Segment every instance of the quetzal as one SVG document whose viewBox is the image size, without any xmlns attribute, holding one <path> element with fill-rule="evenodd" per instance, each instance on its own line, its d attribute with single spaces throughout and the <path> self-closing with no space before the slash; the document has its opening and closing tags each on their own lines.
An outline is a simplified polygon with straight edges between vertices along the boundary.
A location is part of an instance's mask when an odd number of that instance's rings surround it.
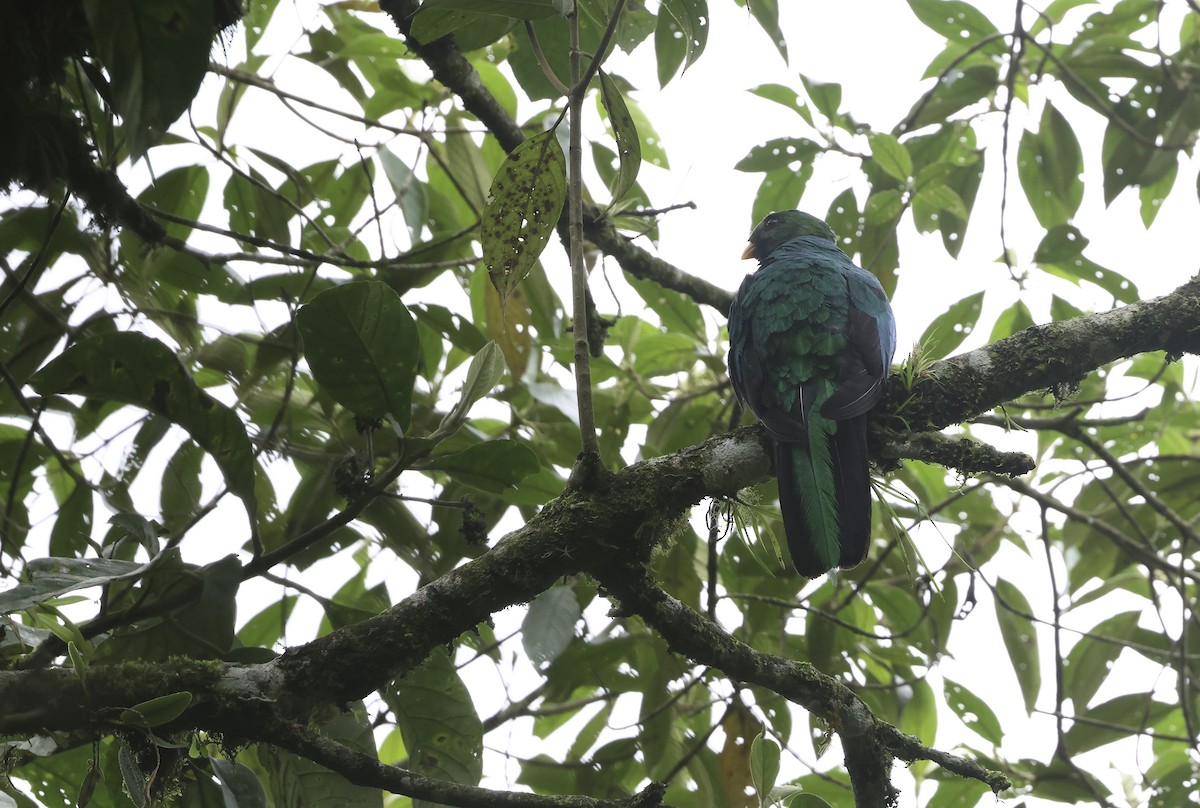
<svg viewBox="0 0 1200 808">
<path fill-rule="evenodd" d="M 864 560 L 871 538 L 871 500 L 865 416 L 880 398 L 895 346 L 895 322 L 886 294 L 876 277 L 855 265 L 837 245 L 835 234 L 825 222 L 799 210 L 772 212 L 754 229 L 742 258 L 756 257 L 760 268 L 743 281 L 729 312 L 729 373 L 737 398 L 754 412 L 775 442 L 775 462 L 781 510 L 790 552 L 797 570 L 806 577 L 818 577 L 834 567 L 851 567 Z"/>
</svg>

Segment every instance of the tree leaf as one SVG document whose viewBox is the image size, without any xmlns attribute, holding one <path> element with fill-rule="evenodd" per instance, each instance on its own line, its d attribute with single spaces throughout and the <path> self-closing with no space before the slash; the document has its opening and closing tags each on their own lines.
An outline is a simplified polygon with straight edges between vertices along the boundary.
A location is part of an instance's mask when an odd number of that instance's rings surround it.
<svg viewBox="0 0 1200 808">
<path fill-rule="evenodd" d="M 136 158 L 143 156 L 148 148 L 159 141 L 169 125 L 188 108 L 207 71 L 208 59 L 215 31 L 212 6 L 205 2 L 146 3 L 135 0 L 84 0 L 83 4 L 96 54 L 111 74 L 114 107 L 124 120 L 131 154 Z"/>
<path fill-rule="evenodd" d="M 931 360 L 940 359 L 948 355 L 964 341 L 974 328 L 982 311 L 984 292 L 978 292 L 951 305 L 948 310 L 936 318 L 917 341 L 918 345 L 926 345 L 925 357 Z"/>
<path fill-rule="evenodd" d="M 1127 611 L 1109 618 L 1089 630 L 1089 636 L 1081 637 L 1069 653 L 1063 663 L 1064 671 L 1063 684 L 1064 696 L 1072 700 L 1077 710 L 1086 709 L 1101 686 L 1107 678 L 1117 658 L 1123 651 L 1136 630 L 1140 611 Z"/>
<path fill-rule="evenodd" d="M 567 647 L 575 635 L 575 625 L 581 614 L 578 599 L 570 586 L 555 586 L 541 593 L 530 604 L 522 625 L 522 644 L 527 655 L 536 667 L 551 662 Z"/>
<path fill-rule="evenodd" d="M 428 214 L 428 201 L 425 183 L 420 181 L 406 163 L 386 148 L 381 148 L 377 155 L 394 194 L 396 202 L 403 214 L 410 238 L 415 239 L 419 237 Z"/>
<path fill-rule="evenodd" d="M 495 176 L 489 192 L 490 200 L 484 210 L 482 224 L 483 258 L 490 278 L 502 300 L 506 300 L 521 281 L 527 276 L 543 250 L 558 221 L 566 195 L 566 162 L 562 149 L 552 129 L 527 139 L 510 154 Z"/>
<path fill-rule="evenodd" d="M 999 87 L 999 73 L 994 65 L 977 65 L 961 70 L 954 70 L 939 79 L 932 89 L 915 103 L 908 116 L 910 130 L 919 129 L 932 123 L 942 123 L 948 120 L 952 114 L 988 96 Z"/>
<path fill-rule="evenodd" d="M 751 743 L 750 758 L 750 765 L 753 784 L 756 792 L 759 796 L 760 805 L 765 805 L 769 794 L 775 786 L 779 774 L 781 753 L 779 745 L 771 738 L 766 737 L 760 732 Z"/>
<path fill-rule="evenodd" d="M 257 775 L 248 767 L 236 762 L 216 757 L 210 757 L 209 760 L 225 800 L 226 808 L 267 808 L 268 803 L 266 793 Z"/>
<path fill-rule="evenodd" d="M 482 775 L 483 728 L 468 690 L 455 669 L 453 661 L 445 650 L 439 648 L 431 654 L 424 664 L 408 673 L 381 693 L 396 715 L 396 720 L 410 756 L 410 768 L 421 774 L 465 785 L 477 785 Z M 431 804 L 424 801 L 414 801 L 415 808 L 428 808 Z"/>
<path fill-rule="evenodd" d="M 121 717 L 122 721 L 136 726 L 147 727 L 156 727 L 171 722 L 180 716 L 190 705 L 193 699 L 192 693 L 187 691 L 178 691 L 141 702 L 123 711 Z"/>
<path fill-rule="evenodd" d="M 437 431 L 449 433 L 458 429 L 465 420 L 472 406 L 478 401 L 489 394 L 502 377 L 504 370 L 504 358 L 495 341 L 489 341 L 472 359 L 459 400 L 445 417 Z"/>
<path fill-rule="evenodd" d="M 1018 149 L 1017 166 L 1018 174 L 1031 208 L 1044 228 L 1049 228 L 1069 222 L 1080 206 L 1084 191 L 1082 179 L 1083 159 L 1080 145 L 1072 127 L 1053 105 L 1047 103 L 1037 133 L 1026 131 L 1022 135 Z"/>
<path fill-rule="evenodd" d="M 26 568 L 29 580 L 0 593 L 0 615 L 19 611 L 78 589 L 105 585 L 114 581 L 135 577 L 146 570 L 150 565 L 137 562 L 98 558 L 91 559 L 75 558 L 41 558 L 30 560 Z"/>
<path fill-rule="evenodd" d="M 608 74 L 600 69 L 601 99 L 614 133 L 619 161 L 619 167 L 615 180 L 609 187 L 612 198 L 608 209 L 621 200 L 635 184 L 641 163 L 641 150 L 640 139 L 636 126 L 622 95 L 616 84 Z"/>
<path fill-rule="evenodd" d="M 684 72 L 701 56 L 707 44 L 709 15 L 706 0 L 662 0 L 655 30 L 655 45 L 658 61 L 658 75 L 661 86 L 665 86 L 676 74 L 681 64 Z"/>
<path fill-rule="evenodd" d="M 789 62 L 787 43 L 779 24 L 779 0 L 752 0 L 746 4 L 751 14 L 755 19 L 777 49 L 785 64 Z"/>
<path fill-rule="evenodd" d="M 84 339 L 69 348 L 39 371 L 29 382 L 39 394 L 80 394 L 95 399 L 116 401 L 140 407 L 163 416 L 182 428 L 215 459 L 230 491 L 241 499 L 254 526 L 257 507 L 254 476 L 254 453 L 242 423 L 235 412 L 202 391 L 171 349 L 162 343 L 137 332 L 111 332 Z"/>
<path fill-rule="evenodd" d="M 304 345 L 306 358 L 317 382 L 340 404 L 358 415 L 369 418 L 381 418 L 390 414 L 404 429 L 410 424 L 412 391 L 420 348 L 416 326 L 397 294 L 388 285 L 378 282 L 356 282 L 332 288 L 319 294 L 298 312 L 297 323 Z"/>
<path fill-rule="evenodd" d="M 517 485 L 523 478 L 538 471 L 540 466 L 537 457 L 529 447 L 522 443 L 510 440 L 495 440 L 477 444 L 461 452 L 430 457 L 423 467 L 444 471 L 456 479 L 483 490 L 499 494 Z"/>
<path fill-rule="evenodd" d="M 991 708 L 985 701 L 963 686 L 947 678 L 944 682 L 944 690 L 946 702 L 965 725 L 996 746 L 1001 746 L 1004 736 L 999 720 Z"/>
<path fill-rule="evenodd" d="M 1000 600 L 995 607 L 1000 631 L 1023 696 L 1027 712 L 1032 714 L 1035 708 L 1041 685 L 1040 661 L 1036 631 L 1025 615 L 1034 613 L 1023 593 L 1013 584 L 1003 579 L 996 579 L 996 595 Z"/>
<path fill-rule="evenodd" d="M 868 140 L 872 154 L 872 160 L 889 175 L 899 180 L 904 181 L 908 180 L 913 172 L 913 162 L 906 147 L 893 135 L 877 132 L 868 136 Z"/>
</svg>

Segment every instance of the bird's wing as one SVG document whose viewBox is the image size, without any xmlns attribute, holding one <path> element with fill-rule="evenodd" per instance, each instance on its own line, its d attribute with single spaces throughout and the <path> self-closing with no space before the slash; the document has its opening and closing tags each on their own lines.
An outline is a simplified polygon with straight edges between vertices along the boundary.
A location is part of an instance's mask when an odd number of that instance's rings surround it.
<svg viewBox="0 0 1200 808">
<path fill-rule="evenodd" d="M 821 411 L 824 416 L 837 420 L 845 420 L 868 412 L 879 399 L 895 347 L 895 326 L 889 303 L 881 285 L 874 275 L 859 268 L 846 258 L 843 268 L 848 298 L 847 346 L 842 358 L 837 389 L 823 404 Z"/>
</svg>

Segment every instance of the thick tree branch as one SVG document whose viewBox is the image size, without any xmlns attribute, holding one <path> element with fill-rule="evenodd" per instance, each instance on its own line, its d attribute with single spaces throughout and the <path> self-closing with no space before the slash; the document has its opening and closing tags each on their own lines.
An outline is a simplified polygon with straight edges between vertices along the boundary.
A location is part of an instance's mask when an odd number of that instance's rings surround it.
<svg viewBox="0 0 1200 808">
<path fill-rule="evenodd" d="M 479 558 L 430 583 L 382 614 L 290 650 L 272 663 L 244 666 L 189 662 L 191 668 L 118 666 L 93 671 L 86 694 L 71 671 L 60 668 L 0 673 L 0 734 L 95 727 L 97 694 L 113 691 L 104 704 L 123 706 L 185 688 L 197 696 L 184 721 L 254 738 L 253 723 L 280 716 L 302 721 L 318 706 L 355 701 L 421 663 L 432 649 L 452 641 L 507 606 L 529 601 L 564 575 L 583 571 L 595 575 L 665 636 L 677 650 L 739 678 L 767 686 L 830 721 L 842 737 L 855 786 L 881 805 L 891 791 L 885 775 L 889 757 L 932 759 L 951 769 L 961 763 L 882 726 L 845 687 L 803 663 L 782 661 L 738 643 L 633 574 L 614 575 L 613 559 L 636 571 L 690 507 L 706 497 L 728 496 L 769 477 L 771 460 L 758 428 L 748 427 L 673 454 L 629 466 L 613 475 L 602 488 L 568 491 Z M 895 390 L 874 419 L 890 426 L 902 418 L 934 424 L 969 418 L 1031 389 L 1068 384 L 1102 364 L 1148 350 L 1200 352 L 1200 281 L 1198 277 L 1167 296 L 1076 320 L 1031 328 L 998 343 L 932 365 L 915 387 L 915 401 Z M 995 787 L 1000 780 L 963 762 L 962 775 L 979 777 Z M 1015 481 L 1004 483 L 1031 494 Z"/>
<path fill-rule="evenodd" d="M 897 416 L 887 424 L 898 432 L 935 430 L 964 421 L 1028 393 L 1070 387 L 1103 365 L 1144 352 L 1162 351 L 1175 356 L 1200 353 L 1200 274 L 1168 295 L 1065 321 L 1035 326 L 981 348 L 936 363 L 919 377 L 912 390 L 905 390 L 895 377 L 876 413 Z"/>
</svg>

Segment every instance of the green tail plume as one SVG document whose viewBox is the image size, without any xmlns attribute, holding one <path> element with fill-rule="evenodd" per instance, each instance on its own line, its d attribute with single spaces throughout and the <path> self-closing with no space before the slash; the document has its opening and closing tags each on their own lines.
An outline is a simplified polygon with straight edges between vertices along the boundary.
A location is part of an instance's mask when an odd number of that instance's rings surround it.
<svg viewBox="0 0 1200 808">
<path fill-rule="evenodd" d="M 841 547 L 837 494 L 835 486 L 833 460 L 830 449 L 838 425 L 814 413 L 808 424 L 808 445 L 778 443 L 776 456 L 781 508 L 786 530 L 789 548 L 798 571 L 808 577 L 816 577 L 841 563 Z"/>
</svg>

